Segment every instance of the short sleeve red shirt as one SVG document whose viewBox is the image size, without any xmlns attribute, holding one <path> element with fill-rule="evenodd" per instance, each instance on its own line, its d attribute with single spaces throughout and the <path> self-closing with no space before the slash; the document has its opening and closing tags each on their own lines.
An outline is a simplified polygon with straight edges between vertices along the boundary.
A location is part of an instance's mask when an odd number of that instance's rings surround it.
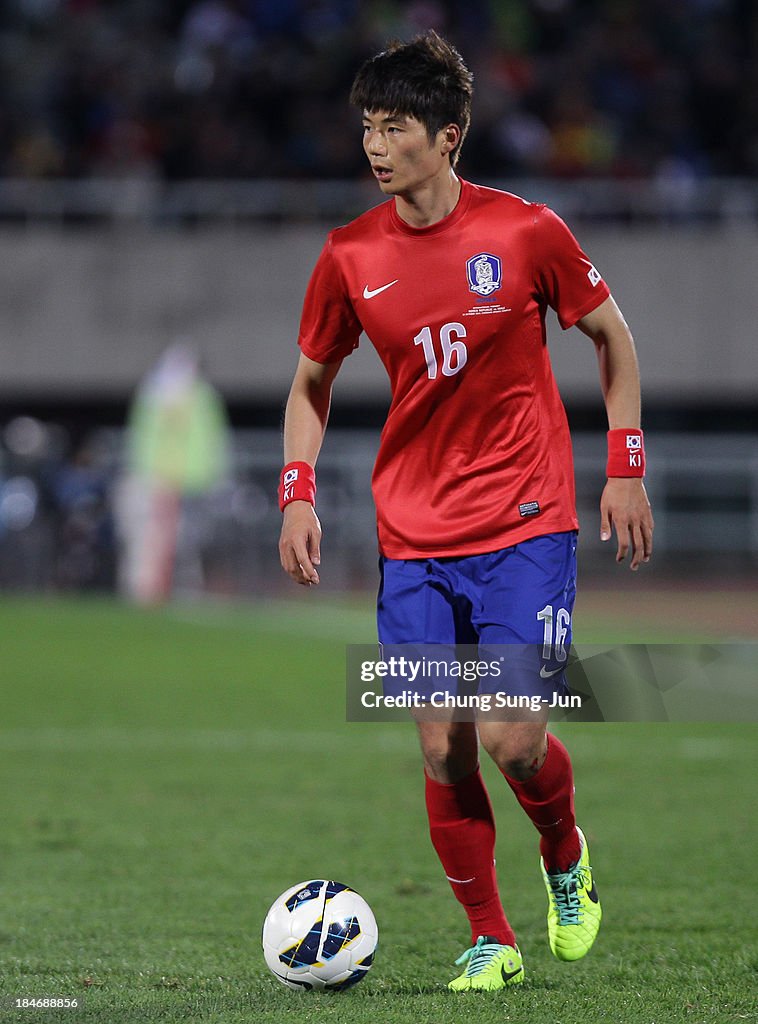
<svg viewBox="0 0 758 1024">
<path fill-rule="evenodd" d="M 316 362 L 333 363 L 351 354 L 363 330 L 374 345 L 390 377 L 392 398 L 372 478 L 381 553 L 395 559 L 472 555 L 500 549 L 541 534 L 577 529 L 571 444 L 565 413 L 553 375 L 546 345 L 545 316 L 548 305 L 554 309 L 564 330 L 601 304 L 610 291 L 563 221 L 544 205 L 530 203 L 508 193 L 463 182 L 458 204 L 448 217 L 426 229 L 413 229 L 398 216 L 392 199 L 329 235 L 312 275 L 305 298 L 299 340 L 303 353 Z"/>
</svg>

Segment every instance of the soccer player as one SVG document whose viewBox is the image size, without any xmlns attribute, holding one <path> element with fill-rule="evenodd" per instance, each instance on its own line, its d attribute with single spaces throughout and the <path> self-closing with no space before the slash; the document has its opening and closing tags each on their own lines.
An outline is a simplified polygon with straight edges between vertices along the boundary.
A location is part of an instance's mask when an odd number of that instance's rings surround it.
<svg viewBox="0 0 758 1024">
<path fill-rule="evenodd" d="M 407 44 L 396 43 L 364 64 L 354 82 L 350 100 L 363 114 L 363 147 L 379 187 L 390 200 L 329 234 L 306 291 L 299 338 L 301 353 L 286 408 L 280 500 L 284 514 L 279 553 L 286 573 L 303 586 L 319 583 L 321 528 L 314 509 L 316 462 L 328 418 L 332 386 L 342 363 L 365 330 L 389 373 L 393 394 L 372 478 L 382 567 L 377 616 L 381 643 L 458 643 L 552 645 L 552 666 L 566 657 L 575 589 L 576 518 L 570 437 L 546 348 L 545 309 L 553 307 L 564 329 L 576 324 L 595 344 L 609 425 L 608 479 L 601 498 L 601 540 L 617 535 L 616 559 L 636 569 L 651 556 L 653 523 L 642 479 L 644 468 L 638 368 L 632 336 L 606 285 L 563 221 L 545 206 L 462 180 L 455 170 L 470 119 L 472 75 L 455 49 L 431 30 Z M 565 746 L 546 730 L 547 714 L 520 721 L 417 721 L 423 757 L 431 839 L 452 888 L 470 920 L 472 944 L 457 961 L 466 968 L 449 986 L 455 991 L 504 988 L 524 980 L 522 956 L 500 900 L 494 865 L 495 826 L 492 809 L 479 769 L 479 743 L 493 759 L 540 835 L 541 868 L 548 895 L 548 937 L 554 955 L 567 962 L 585 956 L 595 939 L 602 916 L 585 837 L 575 823 L 572 765 Z"/>
</svg>

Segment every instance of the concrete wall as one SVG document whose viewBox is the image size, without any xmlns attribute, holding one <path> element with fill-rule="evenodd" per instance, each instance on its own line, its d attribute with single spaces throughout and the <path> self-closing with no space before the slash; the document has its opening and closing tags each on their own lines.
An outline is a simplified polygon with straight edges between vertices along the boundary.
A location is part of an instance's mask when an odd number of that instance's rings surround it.
<svg viewBox="0 0 758 1024">
<path fill-rule="evenodd" d="M 181 335 L 192 339 L 206 354 L 209 374 L 230 396 L 284 396 L 297 358 L 295 340 L 303 291 L 326 232 L 321 227 L 170 230 L 100 229 L 64 230 L 35 228 L 0 231 L 0 393 L 124 391 L 130 389 L 164 346 Z M 758 236 L 755 230 L 625 229 L 616 227 L 578 230 L 581 243 L 605 277 L 635 333 L 648 397 L 758 398 Z M 554 367 L 566 398 L 580 398 L 598 393 L 593 345 L 579 331 L 561 332 L 552 316 L 551 339 Z M 344 364 L 337 392 L 380 397 L 386 393 L 384 372 L 367 342 Z"/>
</svg>

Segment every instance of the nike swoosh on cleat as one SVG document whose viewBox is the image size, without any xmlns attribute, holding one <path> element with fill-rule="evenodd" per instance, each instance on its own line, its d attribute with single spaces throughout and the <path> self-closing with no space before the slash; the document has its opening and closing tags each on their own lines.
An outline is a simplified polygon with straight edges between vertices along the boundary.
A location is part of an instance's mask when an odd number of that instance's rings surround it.
<svg viewBox="0 0 758 1024">
<path fill-rule="evenodd" d="M 520 967 L 510 972 L 506 972 L 505 965 L 501 965 L 501 973 L 503 980 L 506 984 L 513 978 L 521 972 L 522 968 Z"/>
<path fill-rule="evenodd" d="M 599 903 L 599 899 L 595 885 L 594 880 L 593 880 L 591 889 L 584 889 L 587 895 L 592 902 L 596 904 Z"/>
<path fill-rule="evenodd" d="M 399 278 L 389 283 L 376 289 L 370 290 L 367 285 L 364 286 L 363 295 L 364 299 L 370 299 L 391 287 L 399 281 Z"/>
</svg>

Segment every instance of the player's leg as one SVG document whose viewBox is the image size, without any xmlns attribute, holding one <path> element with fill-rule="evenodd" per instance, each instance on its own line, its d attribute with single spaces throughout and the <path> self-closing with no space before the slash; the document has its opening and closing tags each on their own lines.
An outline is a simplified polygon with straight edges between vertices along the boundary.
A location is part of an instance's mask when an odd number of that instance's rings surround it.
<svg viewBox="0 0 758 1024">
<path fill-rule="evenodd" d="M 479 769 L 476 727 L 473 722 L 425 721 L 417 721 L 426 777 L 426 802 L 431 839 L 453 892 L 468 916 L 472 935 L 472 945 L 456 963 L 466 966 L 463 973 L 448 985 L 454 991 L 497 989 L 522 982 L 524 976 L 523 965 L 514 934 L 503 909 L 498 890 L 495 866 L 495 824 L 491 803 Z"/>
<path fill-rule="evenodd" d="M 480 649 L 485 659 L 496 661 L 498 652 L 505 657 L 504 676 L 497 685 L 511 694 L 550 701 L 554 691 L 564 686 L 563 671 L 571 641 L 571 625 L 576 583 L 576 534 L 570 532 L 534 538 L 483 558 L 477 567 L 482 583 L 475 592 L 474 622 L 480 624 Z M 510 721 L 479 720 L 481 742 L 505 776 L 516 797 L 540 833 L 541 853 L 549 870 L 564 870 L 579 857 L 579 839 L 574 818 L 572 765 L 566 748 L 554 737 L 548 738 L 545 729 L 550 714 L 545 702 L 535 710 L 530 708 L 506 709 L 500 716 L 509 715 Z"/>
<path fill-rule="evenodd" d="M 418 727 L 426 779 L 426 803 L 431 839 L 456 899 L 461 903 L 469 919 L 473 943 L 481 935 L 489 936 L 503 944 L 515 945 L 516 939 L 502 907 L 497 885 L 494 854 L 496 831 L 491 803 L 479 769 L 476 728 L 473 722 L 450 722 L 418 721 Z"/>
<path fill-rule="evenodd" d="M 480 721 L 479 726 L 482 745 L 500 769 L 518 801 L 540 834 L 540 851 L 548 871 L 564 871 L 580 857 L 580 845 L 574 810 L 574 785 L 571 761 L 565 746 L 554 736 L 546 733 L 547 712 L 536 712 L 532 721 Z"/>
<path fill-rule="evenodd" d="M 481 743 L 498 765 L 518 801 L 539 832 L 543 876 L 549 895 L 548 929 L 551 948 L 560 959 L 577 959 L 589 951 L 598 929 L 601 917 L 584 838 L 575 822 L 573 769 L 568 751 L 558 738 L 546 732 L 547 709 L 534 712 L 518 711 L 517 721 L 479 721 Z M 476 610 L 486 624 L 481 630 L 482 646 L 511 645 L 516 662 L 522 653 L 535 664 L 532 694 L 544 686 L 551 690 L 559 685 L 571 640 L 571 618 L 575 593 L 575 536 L 570 533 L 534 538 L 503 553 L 493 553 L 492 560 L 502 556 L 496 573 L 492 564 L 487 566 L 488 579 L 496 581 L 482 591 L 483 606 Z M 519 678 L 516 689 L 523 690 L 524 680 Z"/>
<path fill-rule="evenodd" d="M 585 837 L 576 825 L 573 795 L 573 773 L 568 752 L 556 736 L 545 732 L 543 723 L 480 722 L 479 727 L 482 744 L 499 766 L 516 797 L 540 833 L 541 869 L 548 896 L 548 937 L 551 950 L 558 959 L 569 961 L 580 959 L 591 949 L 597 935 L 602 916 Z"/>
<path fill-rule="evenodd" d="M 470 976 L 452 983 L 456 988 L 499 987 L 523 980 L 520 956 L 516 965 L 515 937 L 505 915 L 498 891 L 494 862 L 495 824 L 489 797 L 479 771 L 477 734 L 474 722 L 451 721 L 452 715 L 443 709 L 436 720 L 417 721 L 424 765 L 426 802 L 431 840 L 451 887 L 470 920 L 473 948 L 481 937 L 490 940 L 477 959 L 498 964 L 498 974 L 494 984 L 472 985 Z M 467 614 L 449 586 L 449 577 L 432 562 L 381 560 L 382 579 L 378 604 L 379 637 L 385 651 L 404 644 L 456 644 L 465 633 L 462 620 Z M 512 954 L 504 974 L 500 971 L 501 949 L 507 948 Z M 471 967 L 470 949 L 466 955 Z"/>
</svg>

